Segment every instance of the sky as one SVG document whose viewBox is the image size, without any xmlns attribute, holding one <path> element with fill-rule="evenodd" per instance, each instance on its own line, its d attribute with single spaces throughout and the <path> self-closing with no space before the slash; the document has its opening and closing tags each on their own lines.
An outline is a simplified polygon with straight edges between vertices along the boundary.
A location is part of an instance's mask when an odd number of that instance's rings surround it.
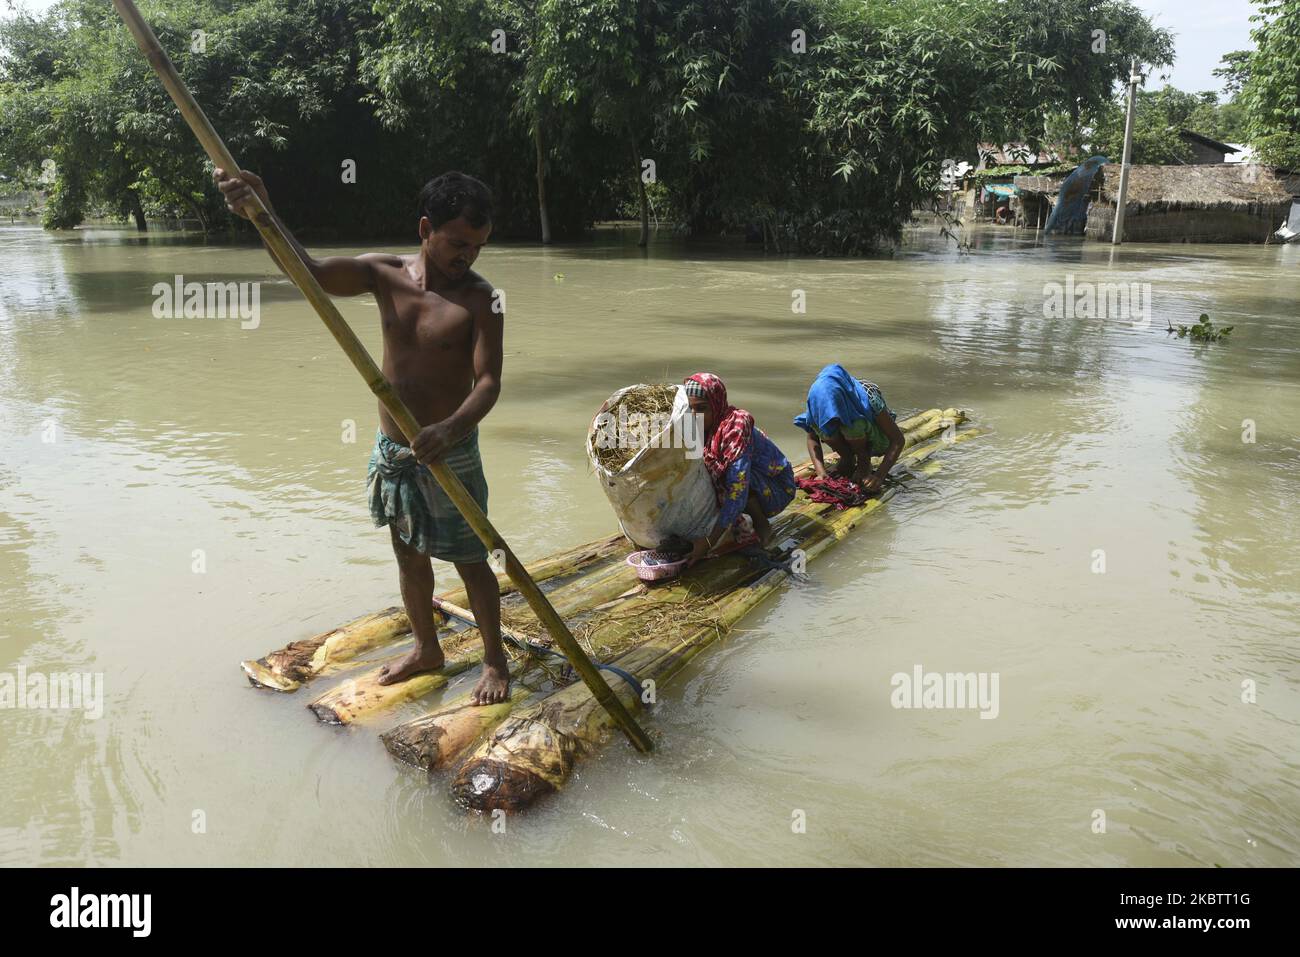
<svg viewBox="0 0 1300 957">
<path fill-rule="evenodd" d="M 1223 54 L 1235 50 L 1251 48 L 1249 17 L 1256 9 L 1250 0 L 1133 0 L 1157 25 L 1174 33 L 1177 58 L 1168 82 L 1175 87 L 1191 92 L 1211 90 L 1221 93 L 1221 81 L 1212 74 Z M 43 10 L 51 6 L 54 0 L 0 0 L 0 16 L 7 15 L 13 1 L 32 11 Z M 1153 78 L 1147 86 L 1160 86 L 1158 78 Z"/>
<path fill-rule="evenodd" d="M 1134 0 L 1135 4 L 1149 16 L 1155 25 L 1171 31 L 1175 36 L 1176 61 L 1169 80 L 1170 85 L 1189 92 L 1209 90 L 1222 94 L 1222 81 L 1212 74 L 1224 53 L 1254 48 L 1249 36 L 1252 25 L 1248 19 L 1258 9 L 1248 0 Z"/>
</svg>

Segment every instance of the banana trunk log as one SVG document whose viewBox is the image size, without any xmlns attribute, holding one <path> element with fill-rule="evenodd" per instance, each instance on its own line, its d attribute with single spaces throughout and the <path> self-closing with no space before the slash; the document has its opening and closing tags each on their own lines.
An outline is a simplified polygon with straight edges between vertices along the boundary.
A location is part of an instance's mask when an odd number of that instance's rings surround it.
<svg viewBox="0 0 1300 957">
<path fill-rule="evenodd" d="M 291 693 L 308 681 L 343 669 L 360 657 L 376 649 L 397 643 L 410 636 L 410 622 L 404 607 L 393 606 L 307 639 L 292 643 L 259 659 L 242 661 L 241 666 L 253 686 Z M 552 555 L 527 567 L 534 581 L 540 582 L 585 571 L 602 563 L 617 564 L 625 547 L 622 535 L 614 535 Z M 466 591 L 462 588 L 442 596 L 447 600 L 462 606 L 468 602 Z M 511 595 L 516 590 L 505 575 L 497 575 L 502 596 Z"/>
<path fill-rule="evenodd" d="M 512 691 L 508 701 L 486 706 L 473 705 L 469 692 L 461 693 L 430 713 L 396 726 L 380 736 L 387 748 L 399 759 L 431 771 L 446 768 L 517 708 L 555 689 L 550 671 L 528 658 L 512 667 Z M 598 661 L 609 660 L 628 651 L 647 639 L 646 617 L 728 594 L 746 578 L 758 575 L 742 556 L 726 556 L 706 563 L 689 576 L 647 588 L 633 589 L 602 606 L 583 609 L 597 626 L 590 630 L 575 628 Z M 338 721 L 341 714 L 355 721 L 362 696 L 354 691 L 346 713 L 332 697 L 325 720 Z M 438 675 L 428 675 L 427 687 L 435 689 L 446 683 L 433 681 Z M 370 699 L 369 711 L 389 704 Z M 794 529 L 775 525 L 777 535 Z M 389 692 L 389 703 L 398 700 L 396 692 Z M 379 686 L 386 691 L 397 686 Z"/>
<path fill-rule="evenodd" d="M 476 810 L 520 810 L 565 785 L 577 759 L 595 749 L 609 733 L 610 723 L 585 687 L 571 685 L 517 710 L 461 765 L 450 786 L 455 799 Z M 650 639 L 617 659 L 615 663 L 644 682 L 653 681 L 659 689 L 685 665 L 789 579 L 786 572 L 772 569 L 744 588 L 736 589 L 716 602 L 710 611 L 711 621 Z M 892 488 L 861 506 L 836 512 L 829 506 L 810 524 L 800 543 L 809 561 L 849 534 L 861 521 L 883 506 L 895 494 Z M 916 465 L 951 443 L 945 439 L 912 448 L 900 458 L 910 465 Z M 621 679 L 607 675 L 606 681 L 629 709 L 642 708 L 642 699 Z M 968 429 L 953 436 L 952 441 L 962 441 L 978 433 Z"/>
<path fill-rule="evenodd" d="M 439 671 L 417 674 L 403 681 L 385 685 L 378 683 L 382 666 L 377 666 L 358 676 L 340 683 L 310 702 L 308 706 L 321 721 L 333 724 L 348 724 L 444 688 L 451 678 L 477 665 L 482 660 L 483 650 L 478 628 L 469 628 L 441 640 L 447 663 Z M 637 592 L 644 590 L 634 571 L 620 560 L 616 563 L 561 586 L 550 593 L 551 600 L 558 613 L 565 617 L 596 606 L 630 591 Z M 518 638 L 528 638 L 530 633 L 544 631 L 529 610 L 520 609 L 518 620 L 502 627 L 513 627 Z"/>
<path fill-rule="evenodd" d="M 546 695 L 516 680 L 506 701 L 495 705 L 476 705 L 471 698 L 472 692 L 465 692 L 435 711 L 397 726 L 382 734 L 381 739 L 388 751 L 395 757 L 411 765 L 431 771 L 444 770 L 450 767 L 487 734 L 508 717 L 514 708 L 522 707 Z"/>
</svg>

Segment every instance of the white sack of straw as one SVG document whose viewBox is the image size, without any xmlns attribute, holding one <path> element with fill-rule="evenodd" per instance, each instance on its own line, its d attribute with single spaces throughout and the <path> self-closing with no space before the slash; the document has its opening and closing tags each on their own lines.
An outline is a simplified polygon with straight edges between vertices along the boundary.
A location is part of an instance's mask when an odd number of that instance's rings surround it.
<svg viewBox="0 0 1300 957">
<path fill-rule="evenodd" d="M 691 412 L 684 388 L 677 384 L 671 412 L 661 417 L 643 417 L 620 409 L 620 401 L 628 394 L 651 387 L 641 383 L 618 390 L 600 407 L 587 433 L 587 455 L 626 537 L 639 548 L 652 549 L 674 535 L 690 540 L 706 536 L 716 523 L 719 511 L 713 484 L 702 459 L 703 434 L 698 417 Z M 597 452 L 612 442 L 629 443 L 637 452 L 616 472 L 601 465 Z"/>
</svg>

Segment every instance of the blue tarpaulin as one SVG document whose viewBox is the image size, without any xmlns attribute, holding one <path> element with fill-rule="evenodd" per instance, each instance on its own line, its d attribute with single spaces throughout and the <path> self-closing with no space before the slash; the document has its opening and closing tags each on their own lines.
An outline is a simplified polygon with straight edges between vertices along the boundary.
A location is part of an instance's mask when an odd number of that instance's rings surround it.
<svg viewBox="0 0 1300 957">
<path fill-rule="evenodd" d="M 1107 162 L 1106 156 L 1094 156 L 1078 166 L 1064 181 L 1045 228 L 1045 234 L 1080 235 L 1085 231 L 1089 202 L 1089 190 L 1096 171 Z"/>
</svg>

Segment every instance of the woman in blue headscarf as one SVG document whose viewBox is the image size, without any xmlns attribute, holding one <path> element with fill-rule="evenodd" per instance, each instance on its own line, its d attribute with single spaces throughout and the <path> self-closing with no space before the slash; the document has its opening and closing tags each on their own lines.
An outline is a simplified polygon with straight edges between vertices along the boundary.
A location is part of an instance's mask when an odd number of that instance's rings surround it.
<svg viewBox="0 0 1300 957">
<path fill-rule="evenodd" d="M 904 447 L 904 437 L 876 384 L 853 378 L 840 364 L 830 364 L 821 370 L 809 389 L 806 410 L 794 418 L 794 423 L 807 433 L 808 449 L 818 478 L 844 477 L 861 484 L 865 492 L 872 493 L 881 490 L 885 479 Z M 839 462 L 834 473 L 827 472 L 823 456 L 823 441 L 839 455 Z M 871 474 L 871 459 L 874 454 L 883 457 L 880 467 Z"/>
</svg>

